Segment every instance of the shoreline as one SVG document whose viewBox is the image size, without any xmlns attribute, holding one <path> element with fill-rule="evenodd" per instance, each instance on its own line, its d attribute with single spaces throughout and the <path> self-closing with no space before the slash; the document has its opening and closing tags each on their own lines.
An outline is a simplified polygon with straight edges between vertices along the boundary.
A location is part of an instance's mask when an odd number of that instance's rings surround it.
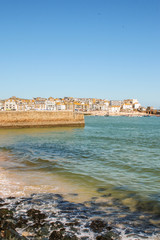
<svg viewBox="0 0 160 240">
<path fill-rule="evenodd" d="M 96 202 L 96 199 L 92 199 L 85 203 L 76 203 L 66 200 L 63 195 L 50 193 L 40 194 L 30 194 L 30 197 L 17 197 L 0 198 L 0 221 L 1 225 L 0 234 L 1 239 L 6 240 L 10 239 L 19 240 L 41 240 L 45 239 L 52 240 L 140 240 L 144 239 L 153 240 L 158 240 L 160 237 L 160 233 L 159 229 L 155 229 L 153 223 L 150 223 L 146 214 L 142 215 L 137 213 L 137 216 L 131 212 L 129 219 L 125 218 L 125 212 L 129 210 L 123 207 L 117 211 L 116 206 L 119 202 L 115 199 L 115 213 L 119 219 L 113 221 L 109 214 L 104 210 L 107 203 Z"/>
<path fill-rule="evenodd" d="M 139 112 L 126 112 L 112 113 L 108 113 L 108 111 L 92 111 L 90 112 L 84 112 L 84 115 L 87 116 L 87 115 L 92 116 L 120 116 L 133 117 L 137 117 L 152 116 L 156 116 L 152 114 L 143 113 Z"/>
<path fill-rule="evenodd" d="M 75 189 L 68 188 L 66 194 L 56 190 L 53 192 L 44 192 L 44 190 L 38 193 L 35 187 L 33 192 L 27 195 L 18 194 L 18 196 L 12 192 L 10 192 L 4 197 L 0 196 L 0 218 L 1 226 L 0 233 L 1 239 L 7 240 L 11 238 L 15 240 L 41 240 L 45 239 L 54 240 L 134 240 L 139 239 L 157 240 L 160 235 L 158 218 L 155 217 L 151 218 L 152 214 L 146 213 L 142 211 L 133 211 L 119 200 L 109 194 L 105 195 L 105 188 L 96 189 L 100 194 L 98 198 L 96 195 L 87 200 L 83 199 L 83 201 L 74 201 L 75 198 L 79 197 L 80 193 L 76 193 Z M 20 190 L 19 187 L 20 182 L 13 178 L 14 176 L 2 167 L 0 170 L 2 177 L 7 183 L 6 187 L 13 183 L 15 188 L 15 192 Z M 1 153 L 1 162 L 6 161 L 5 154 Z"/>
</svg>

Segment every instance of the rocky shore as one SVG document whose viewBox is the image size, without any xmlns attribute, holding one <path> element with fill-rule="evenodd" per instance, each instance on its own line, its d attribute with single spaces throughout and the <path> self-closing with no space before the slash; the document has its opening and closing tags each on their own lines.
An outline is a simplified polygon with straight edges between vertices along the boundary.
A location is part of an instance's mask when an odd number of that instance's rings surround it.
<svg viewBox="0 0 160 240">
<path fill-rule="evenodd" d="M 93 209 L 85 207 L 85 205 L 72 203 L 64 200 L 62 196 L 58 194 L 46 194 L 40 195 L 34 194 L 29 198 L 15 198 L 11 197 L 6 199 L 0 199 L 0 239 L 9 240 L 13 239 L 18 240 L 32 239 L 41 240 L 49 239 L 50 240 L 85 240 L 90 239 L 103 240 L 120 239 L 118 234 L 108 223 L 103 220 L 98 218 L 92 219 L 90 218 L 91 212 Z M 93 214 L 98 215 L 98 211 Z"/>
<path fill-rule="evenodd" d="M 11 197 L 3 199 L 0 199 L 0 239 L 9 240 L 28 240 L 26 239 L 34 240 L 77 240 L 123 240 L 122 233 L 117 227 L 119 225 L 123 223 L 125 233 L 131 236 L 137 236 L 130 239 L 142 239 L 137 237 L 142 234 L 142 228 L 144 229 L 143 236 L 147 238 L 146 236 L 158 233 L 159 230 L 155 231 L 154 226 L 148 222 L 147 217 L 138 222 L 134 219 L 134 215 L 129 212 L 128 213 L 127 219 L 121 211 L 123 208 L 123 213 L 129 211 L 126 207 L 122 206 L 116 214 L 121 214 L 121 221 L 119 222 L 117 217 L 114 223 L 110 221 L 111 215 L 103 210 L 101 207 L 110 208 L 104 203 L 96 203 L 95 199 L 87 203 L 75 203 L 67 201 L 59 194 L 33 194 L 29 197 L 25 197 L 17 198 Z M 134 226 L 136 230 L 135 230 L 130 226 Z M 131 225 L 129 226 L 129 221 Z M 115 203 L 116 205 L 116 198 Z"/>
</svg>

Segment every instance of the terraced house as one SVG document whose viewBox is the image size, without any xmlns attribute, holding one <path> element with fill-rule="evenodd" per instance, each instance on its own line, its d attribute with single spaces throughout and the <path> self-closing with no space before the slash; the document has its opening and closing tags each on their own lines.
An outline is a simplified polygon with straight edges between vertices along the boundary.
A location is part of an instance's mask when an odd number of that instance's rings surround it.
<svg viewBox="0 0 160 240">
<path fill-rule="evenodd" d="M 10 98 L 5 100 L 1 100 L 0 103 L 0 111 L 54 111 L 76 111 L 81 112 L 102 111 L 106 111 L 112 113 L 117 113 L 121 111 L 133 111 L 139 109 L 140 109 L 141 105 L 139 103 L 137 99 L 117 100 L 112 100 L 110 101 L 105 99 L 87 98 L 73 98 L 73 97 L 55 98 L 51 97 L 47 98 L 38 97 L 31 99 L 22 99 L 14 96 Z"/>
</svg>

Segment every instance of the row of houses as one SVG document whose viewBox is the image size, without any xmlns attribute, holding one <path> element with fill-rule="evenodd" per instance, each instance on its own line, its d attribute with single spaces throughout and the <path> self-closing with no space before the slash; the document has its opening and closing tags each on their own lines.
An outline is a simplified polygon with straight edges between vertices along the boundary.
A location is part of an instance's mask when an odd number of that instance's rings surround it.
<svg viewBox="0 0 160 240">
<path fill-rule="evenodd" d="M 31 99 L 24 99 L 18 98 L 13 96 L 13 97 L 4 100 L 0 100 L 0 111 L 34 111 L 60 111 L 64 110 L 77 111 L 83 112 L 98 111 L 106 111 L 116 113 L 116 112 L 125 111 L 129 111 L 140 110 L 141 106 L 137 99 L 129 99 L 121 101 L 113 100 L 110 101 L 105 99 L 87 98 L 74 98 L 70 97 L 58 98 L 48 97 L 50 98 L 43 98 L 39 97 Z"/>
</svg>

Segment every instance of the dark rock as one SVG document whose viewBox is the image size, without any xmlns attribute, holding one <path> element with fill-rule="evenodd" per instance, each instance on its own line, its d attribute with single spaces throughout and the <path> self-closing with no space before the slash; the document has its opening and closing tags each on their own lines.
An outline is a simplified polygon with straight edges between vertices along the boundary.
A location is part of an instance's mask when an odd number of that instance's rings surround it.
<svg viewBox="0 0 160 240">
<path fill-rule="evenodd" d="M 46 215 L 42 213 L 38 210 L 34 209 L 31 209 L 27 211 L 27 215 L 36 221 L 40 222 L 40 221 L 45 219 L 46 217 Z"/>
<path fill-rule="evenodd" d="M 58 194 L 54 194 L 55 197 L 59 199 L 63 199 L 62 195 Z"/>
<path fill-rule="evenodd" d="M 61 228 L 60 231 L 62 233 L 66 232 L 65 231 L 65 228 Z"/>
<path fill-rule="evenodd" d="M 70 229 L 71 231 L 76 233 L 77 232 L 77 228 L 76 228 L 72 226 L 71 228 L 70 226 Z"/>
<path fill-rule="evenodd" d="M 79 226 L 80 224 L 80 222 L 76 220 L 74 222 L 70 222 L 65 224 L 67 226 L 73 226 L 71 227 L 75 226 Z"/>
<path fill-rule="evenodd" d="M 11 211 L 6 208 L 2 208 L 1 210 L 0 208 L 0 217 L 1 219 L 12 218 L 13 216 L 13 212 Z"/>
<path fill-rule="evenodd" d="M 110 231 L 105 234 L 100 236 L 98 236 L 96 238 L 96 240 L 114 240 L 114 239 L 118 240 L 119 238 L 119 236 L 113 232 Z"/>
<path fill-rule="evenodd" d="M 38 214 L 42 213 L 38 210 L 34 209 L 31 209 L 27 211 L 27 215 L 32 217 L 33 216 L 37 214 Z"/>
<path fill-rule="evenodd" d="M 78 239 L 74 234 L 73 236 L 65 235 L 63 238 L 63 240 L 78 240 Z"/>
<path fill-rule="evenodd" d="M 56 230 L 60 228 L 64 228 L 64 226 L 62 222 L 58 221 L 54 222 L 52 222 L 51 225 L 53 228 L 54 229 Z"/>
<path fill-rule="evenodd" d="M 109 193 L 110 194 L 105 194 L 100 197 L 105 197 L 103 198 L 108 197 L 109 197 L 113 194 Z"/>
<path fill-rule="evenodd" d="M 103 192 L 107 190 L 106 188 L 99 188 L 98 187 L 97 192 Z"/>
<path fill-rule="evenodd" d="M 0 208 L 6 205 L 8 205 L 8 203 L 6 203 L 2 202 L 4 203 L 0 203 Z"/>
<path fill-rule="evenodd" d="M 25 227 L 28 221 L 28 220 L 24 218 L 23 218 L 21 215 L 19 219 L 17 219 L 17 222 L 15 226 L 17 228 L 21 228 Z"/>
<path fill-rule="evenodd" d="M 79 219 L 88 219 L 88 217 L 84 215 L 80 215 L 79 217 L 78 215 Z"/>
<path fill-rule="evenodd" d="M 95 232 L 101 232 L 105 229 L 107 228 L 107 223 L 99 219 L 95 219 L 97 220 L 93 220 L 90 225 L 90 228 Z"/>
<path fill-rule="evenodd" d="M 39 223 L 41 222 L 37 222 L 32 225 L 30 226 L 34 229 L 39 228 L 42 228 L 44 224 Z"/>
<path fill-rule="evenodd" d="M 43 235 L 43 237 L 48 236 L 49 232 L 49 225 L 47 224 L 42 224 L 44 225 L 40 227 L 38 231 L 38 235 L 42 237 Z M 34 230 L 34 225 L 33 228 Z M 48 239 L 48 238 L 47 237 L 47 239 Z"/>
<path fill-rule="evenodd" d="M 11 200 L 16 198 L 11 196 L 7 198 L 7 199 Z"/>
<path fill-rule="evenodd" d="M 69 193 L 70 196 L 78 196 L 78 194 L 76 193 Z"/>
<path fill-rule="evenodd" d="M 49 239 L 50 240 L 63 240 L 63 236 L 61 232 L 59 231 L 54 231 L 50 234 Z"/>
<path fill-rule="evenodd" d="M 8 220 L 2 220 L 0 226 L 1 224 L 0 228 L 4 230 L 11 229 L 15 229 L 15 224 L 14 220 L 6 219 Z"/>
<path fill-rule="evenodd" d="M 93 197 L 90 199 L 95 200 L 99 199 L 97 198 L 99 197 Z"/>
<path fill-rule="evenodd" d="M 9 240 L 27 240 L 27 238 L 20 236 L 18 232 L 12 229 L 8 229 L 3 232 L 1 230 L 1 235 L 2 239 Z"/>
</svg>

